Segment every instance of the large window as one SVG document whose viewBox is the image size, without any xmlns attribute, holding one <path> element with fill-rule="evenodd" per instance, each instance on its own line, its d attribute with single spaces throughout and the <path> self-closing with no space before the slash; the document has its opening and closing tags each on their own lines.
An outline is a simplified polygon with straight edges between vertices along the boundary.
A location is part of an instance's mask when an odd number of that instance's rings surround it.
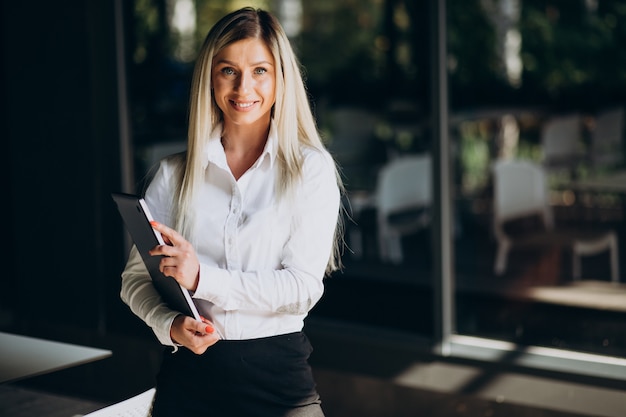
<svg viewBox="0 0 626 417">
<path fill-rule="evenodd" d="M 450 43 L 451 125 L 456 173 L 454 203 L 459 232 L 455 239 L 457 303 L 457 333 L 504 340 L 523 345 L 532 345 L 626 357 L 626 340 L 619 329 L 626 313 L 623 302 L 626 288 L 620 269 L 625 239 L 624 132 L 626 73 L 620 63 L 626 56 L 619 46 L 626 38 L 622 1 L 576 2 L 512 0 L 478 2 L 473 7 L 465 2 L 449 1 Z M 469 36 L 471 24 L 462 8 L 473 8 L 491 26 L 490 42 Z M 482 56 L 493 70 L 488 78 L 474 61 Z M 555 231 L 546 235 L 545 228 Z"/>
<path fill-rule="evenodd" d="M 520 347 L 533 346 L 619 358 L 626 356 L 626 281 L 623 262 L 626 247 L 624 109 L 626 105 L 626 10 L 622 1 L 448 0 L 446 6 L 446 98 L 446 147 L 442 148 L 437 123 L 440 107 L 434 106 L 433 85 L 441 68 L 436 63 L 435 1 L 384 0 L 324 1 L 287 0 L 256 3 L 277 13 L 289 33 L 303 65 L 320 130 L 341 167 L 347 190 L 345 270 L 327 280 L 327 293 L 312 313 L 312 319 L 376 328 L 433 340 L 449 325 L 449 335 L 497 341 Z M 194 52 L 211 24 L 224 12 L 238 6 L 235 1 L 134 0 L 129 75 L 138 187 L 152 163 L 164 154 L 184 148 L 186 103 Z M 438 208 L 443 203 L 449 210 L 450 233 L 442 238 Z M 438 319 L 437 305 L 453 305 L 449 324 Z M 451 254 L 451 273 L 439 264 L 442 251 Z M 439 157 L 449 161 L 449 172 L 437 173 Z M 439 291 L 441 279 L 452 281 L 451 291 Z M 444 181 L 451 194 L 437 201 Z"/>
</svg>

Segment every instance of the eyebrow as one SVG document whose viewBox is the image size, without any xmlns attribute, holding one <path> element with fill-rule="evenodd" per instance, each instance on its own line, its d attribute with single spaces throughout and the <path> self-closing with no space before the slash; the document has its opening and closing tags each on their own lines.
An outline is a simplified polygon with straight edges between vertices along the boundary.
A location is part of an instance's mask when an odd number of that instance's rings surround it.
<svg viewBox="0 0 626 417">
<path fill-rule="evenodd" d="M 222 59 L 218 61 L 214 64 L 225 64 L 234 66 L 238 66 L 233 62 L 225 59 Z M 273 66 L 273 64 L 271 62 L 267 61 L 258 61 L 260 62 L 252 63 L 251 66 L 268 65 Z"/>
</svg>

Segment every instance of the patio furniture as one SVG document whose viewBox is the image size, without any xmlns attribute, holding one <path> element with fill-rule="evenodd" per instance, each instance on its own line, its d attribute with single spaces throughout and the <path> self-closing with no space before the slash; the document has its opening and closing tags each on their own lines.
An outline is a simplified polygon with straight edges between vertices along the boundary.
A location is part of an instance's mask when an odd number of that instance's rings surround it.
<svg viewBox="0 0 626 417">
<path fill-rule="evenodd" d="M 378 241 L 381 260 L 400 264 L 403 260 L 401 241 L 402 236 L 419 231 L 430 224 L 430 215 L 429 211 L 432 201 L 432 162 L 429 154 L 418 154 L 420 155 L 403 156 L 393 160 L 384 166 L 379 172 L 376 190 L 376 198 Z"/>
<path fill-rule="evenodd" d="M 529 247 L 556 246 L 569 248 L 572 252 L 572 279 L 581 279 L 581 257 L 595 255 L 606 251 L 610 252 L 611 280 L 615 282 L 619 281 L 618 248 L 617 234 L 612 230 L 599 230 L 560 229 L 555 227 L 552 210 L 548 200 L 548 196 L 545 170 L 540 164 L 525 160 L 498 160 L 493 165 L 494 185 L 494 210 L 493 225 L 497 246 L 497 251 L 494 266 L 494 274 L 503 275 L 507 270 L 509 254 L 513 248 Z M 532 226 L 513 231 L 509 228 L 511 223 L 518 222 L 523 219 L 534 219 Z"/>
</svg>

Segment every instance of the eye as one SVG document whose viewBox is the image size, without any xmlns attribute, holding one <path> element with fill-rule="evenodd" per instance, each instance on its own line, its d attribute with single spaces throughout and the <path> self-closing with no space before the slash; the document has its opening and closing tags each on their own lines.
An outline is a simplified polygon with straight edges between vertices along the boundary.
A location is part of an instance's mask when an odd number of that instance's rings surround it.
<svg viewBox="0 0 626 417">
<path fill-rule="evenodd" d="M 231 67 L 225 67 L 220 70 L 224 75 L 233 75 L 235 74 L 235 70 Z"/>
<path fill-rule="evenodd" d="M 262 67 L 261 67 L 254 69 L 254 73 L 257 75 L 261 75 L 267 73 L 267 69 Z"/>
</svg>

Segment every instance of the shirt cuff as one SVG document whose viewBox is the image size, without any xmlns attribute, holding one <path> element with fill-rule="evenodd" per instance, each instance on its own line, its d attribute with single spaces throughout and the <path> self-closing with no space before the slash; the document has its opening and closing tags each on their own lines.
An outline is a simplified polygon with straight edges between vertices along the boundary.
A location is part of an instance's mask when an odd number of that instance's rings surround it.
<svg viewBox="0 0 626 417">
<path fill-rule="evenodd" d="M 153 331 L 161 344 L 166 346 L 170 346 L 174 347 L 174 352 L 176 352 L 181 345 L 175 342 L 171 338 L 170 333 L 171 327 L 175 318 L 182 313 L 175 311 L 171 311 L 164 316 L 162 322 L 157 326 L 153 326 Z"/>
<path fill-rule="evenodd" d="M 192 297 L 209 301 L 218 306 L 225 306 L 230 291 L 231 281 L 229 271 L 214 267 L 209 266 L 204 264 L 200 264 L 200 269 L 198 285 L 194 294 Z"/>
</svg>

